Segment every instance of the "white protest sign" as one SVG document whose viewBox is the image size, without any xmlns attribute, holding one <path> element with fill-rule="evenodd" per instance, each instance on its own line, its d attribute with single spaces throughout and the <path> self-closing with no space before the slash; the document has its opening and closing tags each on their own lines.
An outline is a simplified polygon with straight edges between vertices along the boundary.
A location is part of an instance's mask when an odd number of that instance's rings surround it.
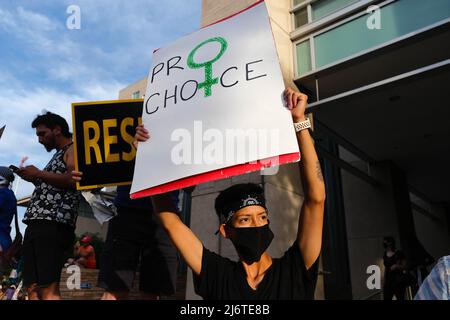
<svg viewBox="0 0 450 320">
<path fill-rule="evenodd" d="M 139 144 L 131 192 L 133 198 L 175 189 L 198 183 L 256 170 L 247 164 L 258 160 L 290 155 L 279 163 L 293 162 L 299 159 L 299 151 L 290 113 L 284 106 L 283 97 L 284 85 L 265 3 L 261 2 L 234 16 L 184 37 L 167 46 L 156 51 L 153 56 L 144 103 L 142 122 L 152 137 L 147 141 Z M 158 188 L 169 183 L 170 187 Z"/>
</svg>

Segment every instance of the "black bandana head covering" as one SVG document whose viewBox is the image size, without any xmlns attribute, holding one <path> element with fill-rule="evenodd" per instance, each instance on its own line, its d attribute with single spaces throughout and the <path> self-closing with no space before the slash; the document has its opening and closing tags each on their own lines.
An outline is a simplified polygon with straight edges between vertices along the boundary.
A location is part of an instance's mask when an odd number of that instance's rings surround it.
<svg viewBox="0 0 450 320">
<path fill-rule="evenodd" d="M 257 205 L 261 206 L 266 209 L 266 207 L 263 189 L 258 185 L 248 183 L 250 184 L 241 184 L 235 185 L 221 192 L 216 199 L 215 204 L 216 213 L 218 214 L 219 220 L 221 224 L 226 224 L 231 218 L 233 214 L 239 210 L 248 206 Z"/>
</svg>

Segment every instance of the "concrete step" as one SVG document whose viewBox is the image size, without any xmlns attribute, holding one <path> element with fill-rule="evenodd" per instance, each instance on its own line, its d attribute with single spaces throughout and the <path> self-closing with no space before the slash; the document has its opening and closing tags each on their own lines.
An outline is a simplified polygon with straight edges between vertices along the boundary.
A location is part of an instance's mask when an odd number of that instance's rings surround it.
<svg viewBox="0 0 450 320">
<path fill-rule="evenodd" d="M 63 268 L 61 273 L 60 288 L 62 299 L 67 300 L 99 300 L 104 293 L 104 289 L 97 287 L 97 282 L 99 270 L 97 269 L 90 269 L 80 268 L 81 274 L 81 282 L 80 289 L 69 289 L 67 285 L 67 280 L 73 273 L 67 273 L 67 269 Z M 169 297 L 161 297 L 162 300 L 185 300 L 186 276 L 179 275 L 177 281 L 177 292 L 173 295 Z M 140 298 L 139 291 L 139 272 L 137 272 L 135 278 L 132 289 L 129 296 L 129 300 L 137 300 Z"/>
</svg>

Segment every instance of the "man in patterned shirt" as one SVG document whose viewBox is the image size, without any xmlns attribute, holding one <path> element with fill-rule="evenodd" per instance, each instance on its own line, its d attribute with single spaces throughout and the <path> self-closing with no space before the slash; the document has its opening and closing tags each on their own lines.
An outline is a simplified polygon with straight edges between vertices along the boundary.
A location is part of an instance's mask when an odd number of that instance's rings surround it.
<svg viewBox="0 0 450 320">
<path fill-rule="evenodd" d="M 32 122 L 32 128 L 35 128 L 39 141 L 49 152 L 56 148 L 56 152 L 42 171 L 32 165 L 20 169 L 17 174 L 27 181 L 31 182 L 36 186 L 33 193 L 23 221 L 27 226 L 25 233 L 23 249 L 24 262 L 23 281 L 28 290 L 30 299 L 54 300 L 60 300 L 59 284 L 64 252 L 73 246 L 74 232 L 80 198 L 80 192 L 76 191 L 75 184 L 71 176 L 71 172 L 74 168 L 73 147 L 68 125 L 65 119 L 55 113 L 47 112 L 46 114 L 40 115 Z"/>
</svg>

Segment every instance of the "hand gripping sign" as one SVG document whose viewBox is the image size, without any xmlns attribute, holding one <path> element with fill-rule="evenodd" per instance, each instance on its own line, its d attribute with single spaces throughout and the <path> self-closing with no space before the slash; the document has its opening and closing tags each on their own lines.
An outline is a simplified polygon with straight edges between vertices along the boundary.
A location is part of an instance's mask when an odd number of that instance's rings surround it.
<svg viewBox="0 0 450 320">
<path fill-rule="evenodd" d="M 152 138 L 139 144 L 131 192 L 131 198 L 147 196 L 262 169 L 268 167 L 300 160 L 299 151 L 290 113 L 284 105 L 283 97 L 284 85 L 265 3 L 261 1 L 236 15 L 204 28 L 154 52 L 143 109 L 142 122 L 149 131 Z"/>
</svg>

